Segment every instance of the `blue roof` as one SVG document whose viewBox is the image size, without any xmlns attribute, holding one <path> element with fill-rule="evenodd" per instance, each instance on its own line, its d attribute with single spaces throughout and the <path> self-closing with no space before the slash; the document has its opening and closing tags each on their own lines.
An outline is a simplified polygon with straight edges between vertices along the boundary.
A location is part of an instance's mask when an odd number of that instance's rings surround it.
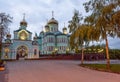
<svg viewBox="0 0 120 82">
<path fill-rule="evenodd" d="M 48 35 L 54 35 L 54 33 L 52 32 L 47 32 L 46 31 L 45 36 Z"/>
<path fill-rule="evenodd" d="M 19 29 L 14 31 L 14 32 L 18 32 L 23 29 Z M 32 32 L 31 32 L 27 30 L 26 29 L 27 32 L 32 34 Z"/>
<path fill-rule="evenodd" d="M 63 34 L 62 32 L 58 31 L 54 32 L 45 32 L 45 33 L 44 37 L 48 35 L 59 36 L 60 35 L 71 36 L 68 34 Z M 41 35 L 38 36 L 41 37 Z"/>
<path fill-rule="evenodd" d="M 58 31 L 54 33 L 56 36 L 63 35 L 68 36 L 68 34 L 65 34 L 59 31 Z"/>
<path fill-rule="evenodd" d="M 53 33 L 56 35 L 59 35 L 64 34 L 62 32 L 58 31 Z"/>
</svg>

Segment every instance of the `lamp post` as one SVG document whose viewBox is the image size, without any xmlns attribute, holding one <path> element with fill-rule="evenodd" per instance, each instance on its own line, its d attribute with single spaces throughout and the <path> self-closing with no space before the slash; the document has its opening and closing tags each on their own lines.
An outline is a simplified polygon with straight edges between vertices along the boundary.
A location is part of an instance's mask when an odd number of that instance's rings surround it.
<svg viewBox="0 0 120 82">
<path fill-rule="evenodd" d="M 5 50 L 5 58 L 8 58 L 8 54 L 10 50 L 8 49 L 10 48 L 5 48 L 4 52 Z"/>
<path fill-rule="evenodd" d="M 66 50 L 66 54 L 69 54 L 70 49 L 68 47 Z"/>
<path fill-rule="evenodd" d="M 57 55 L 58 50 L 59 49 L 55 48 L 55 52 Z"/>
</svg>

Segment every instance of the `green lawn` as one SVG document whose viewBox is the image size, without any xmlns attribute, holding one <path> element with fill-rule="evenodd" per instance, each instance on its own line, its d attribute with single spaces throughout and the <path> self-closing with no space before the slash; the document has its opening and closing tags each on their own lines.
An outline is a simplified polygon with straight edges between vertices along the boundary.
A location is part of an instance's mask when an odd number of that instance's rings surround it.
<svg viewBox="0 0 120 82">
<path fill-rule="evenodd" d="M 98 70 L 104 71 L 108 71 L 106 68 L 106 64 L 85 64 L 81 65 L 81 66 L 93 69 Z M 111 63 L 109 72 L 119 73 L 120 75 L 120 64 L 112 64 Z"/>
</svg>

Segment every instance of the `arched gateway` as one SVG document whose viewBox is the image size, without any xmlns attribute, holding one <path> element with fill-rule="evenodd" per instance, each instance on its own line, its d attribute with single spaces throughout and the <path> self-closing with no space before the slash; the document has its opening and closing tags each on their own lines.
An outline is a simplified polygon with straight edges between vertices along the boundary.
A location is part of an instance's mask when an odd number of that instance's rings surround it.
<svg viewBox="0 0 120 82">
<path fill-rule="evenodd" d="M 28 54 L 28 48 L 26 46 L 22 45 L 23 46 L 19 46 L 17 49 L 16 59 L 23 58 L 25 58 Z"/>
</svg>

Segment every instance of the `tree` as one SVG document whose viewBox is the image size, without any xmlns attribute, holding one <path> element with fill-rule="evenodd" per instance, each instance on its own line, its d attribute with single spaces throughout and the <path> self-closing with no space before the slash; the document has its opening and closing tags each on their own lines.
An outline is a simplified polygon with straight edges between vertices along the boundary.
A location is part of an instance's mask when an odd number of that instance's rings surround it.
<svg viewBox="0 0 120 82">
<path fill-rule="evenodd" d="M 120 34 L 115 31 L 116 27 L 117 29 L 118 22 L 114 21 L 119 19 L 115 17 L 116 11 L 117 13 L 120 5 L 120 1 L 118 0 L 91 0 L 85 3 L 84 4 L 84 5 L 86 12 L 91 12 L 91 15 L 87 17 L 86 16 L 85 22 L 86 22 L 90 25 L 91 25 L 95 28 L 95 32 L 94 33 L 98 35 L 94 35 L 93 38 L 95 40 L 101 40 L 99 39 L 105 40 L 106 44 L 106 50 L 107 64 L 107 68 L 110 69 L 110 63 L 109 52 L 108 45 L 108 41 L 107 37 L 109 36 L 114 37 L 117 33 L 117 35 Z"/>
<path fill-rule="evenodd" d="M 69 32 L 70 33 L 74 33 L 74 30 L 75 32 L 78 27 L 79 27 L 80 23 L 80 22 L 83 18 L 81 14 L 80 15 L 78 10 L 74 10 L 74 17 L 73 15 L 72 20 L 69 21 L 69 26 L 68 24 Z"/>
<path fill-rule="evenodd" d="M 93 31 L 90 27 L 90 25 L 86 25 L 81 23 L 82 19 L 83 19 L 82 15 L 79 15 L 79 12 L 76 10 L 75 9 L 74 15 L 75 16 L 73 16 L 71 21 L 69 21 L 69 27 L 68 25 L 69 29 L 69 32 L 72 33 L 70 37 L 70 44 L 71 48 L 76 50 L 76 51 L 80 49 L 81 48 L 82 49 L 82 53 L 81 64 L 83 64 L 84 58 L 84 47 L 88 46 L 90 41 L 91 41 L 92 37 L 91 39 L 92 30 Z"/>
<path fill-rule="evenodd" d="M 11 22 L 12 18 L 13 17 L 9 17 L 11 16 L 4 14 L 6 13 L 0 13 L 0 58 L 1 60 L 2 50 L 2 42 L 4 38 L 4 37 L 8 31 L 8 26 L 12 21 Z"/>
<path fill-rule="evenodd" d="M 118 11 L 114 13 L 112 17 L 112 22 L 115 27 L 115 30 L 118 38 L 119 37 L 120 39 L 120 11 Z"/>
<path fill-rule="evenodd" d="M 75 33 L 76 29 L 80 26 L 80 22 L 83 18 L 81 15 L 81 13 L 80 15 L 78 10 L 74 10 L 74 17 L 73 15 L 72 20 L 69 21 L 69 26 L 68 24 L 69 32 L 70 33 L 71 33 L 70 39 L 70 43 L 71 49 L 75 49 L 76 48 L 77 50 L 77 45 L 75 43 L 75 38 L 74 40 L 75 36 Z"/>
<path fill-rule="evenodd" d="M 88 46 L 90 41 L 92 40 L 92 35 L 93 31 L 92 27 L 84 24 L 80 26 L 79 27 L 75 32 L 75 36 L 76 42 L 75 42 L 77 46 L 81 48 L 82 49 L 82 53 L 81 64 L 83 64 L 84 58 L 84 48 Z"/>
</svg>

